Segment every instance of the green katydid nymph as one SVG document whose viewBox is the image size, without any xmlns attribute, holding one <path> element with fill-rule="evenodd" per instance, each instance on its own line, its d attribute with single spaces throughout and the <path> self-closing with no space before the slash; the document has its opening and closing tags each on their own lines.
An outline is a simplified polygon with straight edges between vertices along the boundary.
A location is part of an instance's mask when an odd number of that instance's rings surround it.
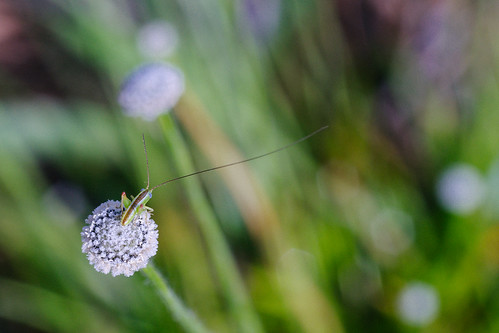
<svg viewBox="0 0 499 333">
<path fill-rule="evenodd" d="M 147 187 L 141 190 L 137 196 L 132 198 L 132 200 L 128 199 L 125 192 L 122 193 L 121 198 L 121 224 L 125 226 L 132 222 L 136 216 L 142 214 L 145 210 L 149 211 L 153 211 L 152 208 L 146 206 L 147 202 L 151 199 L 153 190 L 174 181 L 211 171 L 228 167 L 258 159 L 277 152 L 284 150 L 309 138 L 329 127 L 325 126 L 292 143 L 267 153 L 243 160 L 207 169 L 195 172 L 168 180 L 157 185 L 149 189 L 149 170 L 147 152 L 144 136 L 142 137 L 146 159 L 147 177 Z"/>
</svg>

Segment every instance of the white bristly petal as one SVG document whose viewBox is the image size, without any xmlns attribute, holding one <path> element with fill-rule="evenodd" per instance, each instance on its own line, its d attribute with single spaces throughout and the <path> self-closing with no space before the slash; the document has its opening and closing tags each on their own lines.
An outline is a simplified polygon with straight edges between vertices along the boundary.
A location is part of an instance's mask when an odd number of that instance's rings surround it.
<svg viewBox="0 0 499 333">
<path fill-rule="evenodd" d="M 91 215 L 86 219 L 87 226 L 83 227 L 81 235 L 83 244 L 82 247 L 82 252 L 87 254 L 87 258 L 97 271 L 107 274 L 110 273 L 114 276 L 121 275 L 130 276 L 147 265 L 149 259 L 156 254 L 158 246 L 158 235 L 157 226 L 151 218 L 151 214 L 146 210 L 141 214 L 136 216 L 134 220 L 126 226 L 122 226 L 120 220 L 120 201 L 109 201 L 105 202 L 95 209 Z"/>
</svg>

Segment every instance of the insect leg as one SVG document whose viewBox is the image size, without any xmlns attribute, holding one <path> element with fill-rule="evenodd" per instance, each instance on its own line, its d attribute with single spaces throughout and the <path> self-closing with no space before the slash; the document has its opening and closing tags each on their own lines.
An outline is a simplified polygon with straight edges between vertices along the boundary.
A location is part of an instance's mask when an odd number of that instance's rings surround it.
<svg viewBox="0 0 499 333">
<path fill-rule="evenodd" d="M 131 203 L 131 200 L 127 198 L 126 193 L 124 192 L 122 192 L 121 199 L 121 211 L 127 210 L 130 205 Z"/>
</svg>

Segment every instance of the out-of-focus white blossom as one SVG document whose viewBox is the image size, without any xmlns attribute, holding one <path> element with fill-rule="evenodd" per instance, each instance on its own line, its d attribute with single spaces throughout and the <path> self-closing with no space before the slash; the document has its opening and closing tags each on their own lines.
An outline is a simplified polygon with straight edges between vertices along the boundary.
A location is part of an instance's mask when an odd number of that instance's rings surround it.
<svg viewBox="0 0 499 333">
<path fill-rule="evenodd" d="M 242 28 L 249 32 L 254 37 L 257 42 L 265 43 L 273 37 L 279 25 L 281 13 L 281 0 L 243 0 L 239 2 L 238 11 L 238 15 Z"/>
<path fill-rule="evenodd" d="M 448 93 L 452 86 L 456 84 L 465 71 L 468 66 L 469 58 L 466 53 L 469 51 L 469 45 L 471 33 L 469 27 L 472 25 L 470 21 L 470 11 L 469 6 L 453 1 L 444 0 L 427 3 L 423 2 L 415 2 L 413 6 L 408 6 L 408 11 L 417 12 L 418 7 L 424 7 L 424 13 L 417 22 L 411 35 L 413 48 L 418 61 L 420 70 L 434 85 Z"/>
<path fill-rule="evenodd" d="M 153 21 L 146 24 L 139 29 L 137 36 L 137 47 L 144 57 L 151 59 L 160 59 L 171 55 L 176 50 L 179 39 L 177 29 L 171 24 L 165 21 L 159 20 L 157 21 Z"/>
<path fill-rule="evenodd" d="M 435 319 L 439 311 L 440 303 L 438 294 L 434 287 L 425 283 L 419 282 L 413 282 L 405 286 L 398 296 L 397 303 L 397 309 L 401 320 L 410 325 L 419 327 L 428 325 Z"/>
<path fill-rule="evenodd" d="M 126 114 L 133 117 L 141 117 L 146 120 L 151 121 L 155 120 L 159 115 L 169 112 L 176 104 L 183 93 L 185 88 L 183 73 L 176 67 L 170 64 L 164 63 L 150 63 L 141 66 L 134 70 L 125 80 L 122 86 L 118 97 L 118 101 Z"/>
<path fill-rule="evenodd" d="M 158 235 L 157 226 L 151 218 L 150 212 L 146 211 L 136 216 L 134 220 L 126 226 L 122 226 L 120 221 L 121 211 L 121 203 L 118 201 L 113 201 L 109 200 L 98 206 L 86 220 L 89 225 L 84 227 L 81 233 L 82 241 L 82 252 L 87 254 L 87 258 L 97 271 L 107 274 L 110 273 L 114 276 L 121 275 L 130 276 L 147 265 L 149 259 L 156 254 L 158 245 Z"/>
<path fill-rule="evenodd" d="M 439 180 L 437 186 L 437 196 L 443 207 L 447 210 L 454 213 L 464 215 L 470 213 L 478 207 L 482 203 L 485 192 L 485 186 L 484 181 L 478 170 L 473 166 L 465 164 L 457 164 L 444 171 Z"/>
</svg>

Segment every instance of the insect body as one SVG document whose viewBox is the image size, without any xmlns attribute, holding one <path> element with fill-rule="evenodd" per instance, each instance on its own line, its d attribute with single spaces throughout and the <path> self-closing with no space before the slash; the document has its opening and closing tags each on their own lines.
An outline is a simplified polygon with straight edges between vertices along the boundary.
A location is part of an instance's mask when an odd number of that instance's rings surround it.
<svg viewBox="0 0 499 333">
<path fill-rule="evenodd" d="M 136 197 L 132 197 L 132 200 L 128 199 L 125 192 L 122 193 L 121 198 L 121 224 L 125 226 L 134 220 L 135 216 L 139 215 L 145 211 L 153 211 L 151 207 L 146 206 L 147 202 L 151 199 L 153 190 L 164 185 L 171 182 L 192 176 L 203 173 L 231 166 L 251 161 L 286 149 L 305 140 L 326 129 L 329 126 L 325 126 L 296 141 L 285 146 L 267 153 L 243 160 L 199 171 L 165 181 L 149 189 L 149 170 L 146 146 L 144 136 L 143 137 L 144 150 L 146 155 L 147 177 L 147 187 L 140 192 Z"/>
<path fill-rule="evenodd" d="M 154 210 L 146 205 L 148 201 L 152 198 L 152 189 L 142 189 L 140 193 L 136 197 L 131 200 L 127 198 L 125 192 L 122 193 L 121 202 L 122 209 L 121 222 L 122 225 L 126 225 L 132 221 L 138 213 L 140 215 L 143 211 L 145 209 L 149 211 L 153 211 Z"/>
</svg>

